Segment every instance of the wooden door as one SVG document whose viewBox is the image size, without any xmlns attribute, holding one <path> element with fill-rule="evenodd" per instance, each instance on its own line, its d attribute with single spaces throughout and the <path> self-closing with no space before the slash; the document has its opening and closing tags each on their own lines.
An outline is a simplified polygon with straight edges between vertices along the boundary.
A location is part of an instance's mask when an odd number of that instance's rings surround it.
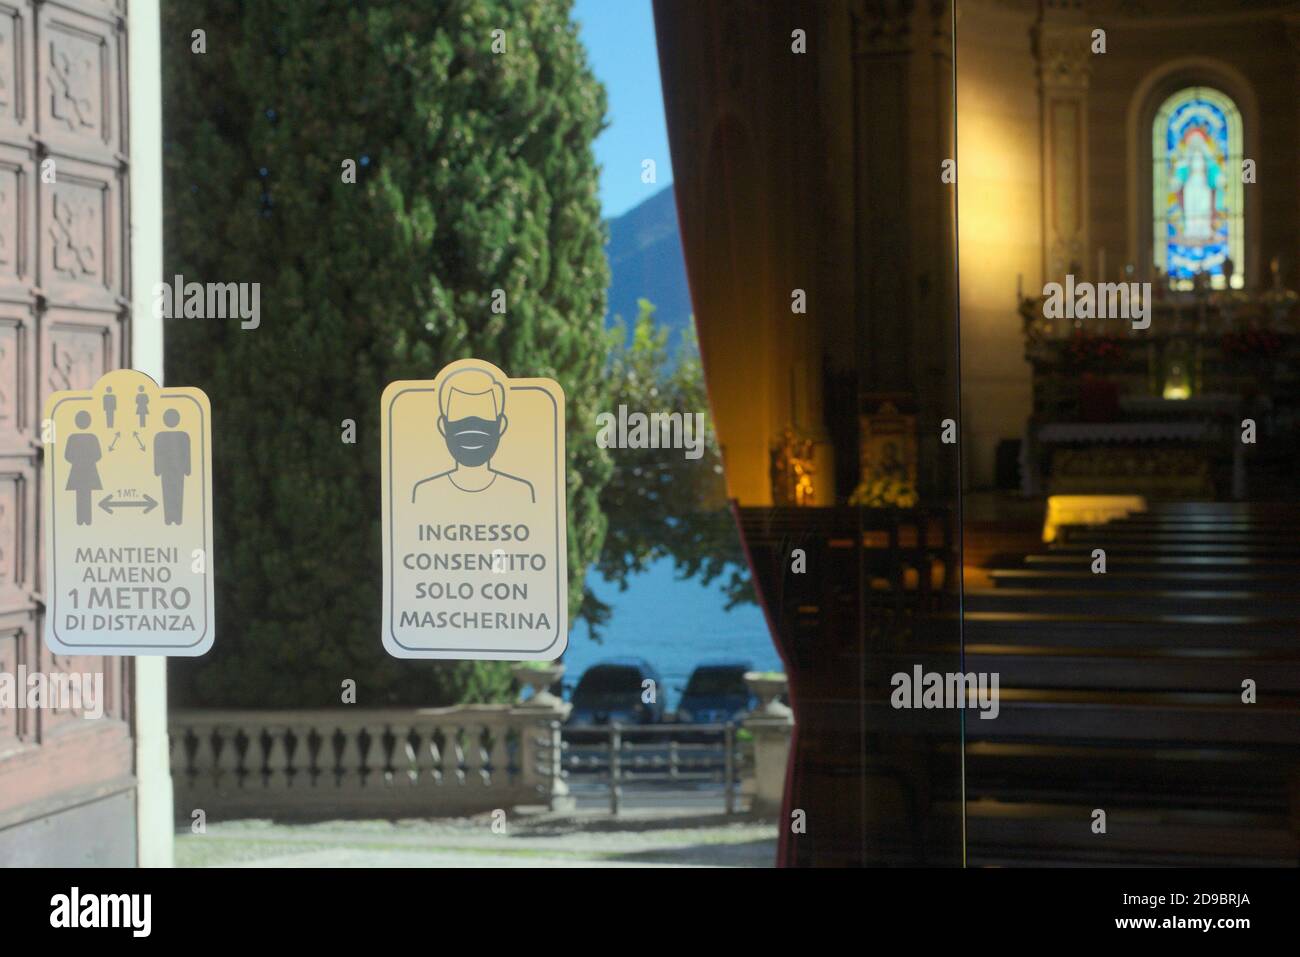
<svg viewBox="0 0 1300 957">
<path fill-rule="evenodd" d="M 129 659 L 99 656 L 54 657 L 44 646 L 40 509 L 42 454 L 40 416 L 47 395 L 59 389 L 88 389 L 104 372 L 126 364 L 129 334 L 125 0 L 0 0 L 0 673 L 102 672 L 105 701 L 103 718 L 90 720 L 71 710 L 0 708 L 0 864 L 133 864 L 135 859 L 135 784 Z"/>
</svg>

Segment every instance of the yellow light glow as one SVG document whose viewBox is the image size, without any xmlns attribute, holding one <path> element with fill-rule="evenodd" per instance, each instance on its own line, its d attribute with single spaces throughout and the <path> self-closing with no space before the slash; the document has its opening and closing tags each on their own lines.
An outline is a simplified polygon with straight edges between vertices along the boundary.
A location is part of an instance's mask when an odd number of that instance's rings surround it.
<svg viewBox="0 0 1300 957">
<path fill-rule="evenodd" d="M 1147 511 L 1147 502 L 1143 496 L 1129 495 L 1054 495 L 1048 497 L 1042 538 L 1046 544 L 1055 540 L 1060 526 L 1079 524 L 1102 524 L 1133 513 Z"/>
<path fill-rule="evenodd" d="M 1162 391 L 1163 398 L 1167 400 L 1185 400 L 1191 396 L 1192 387 L 1186 344 L 1176 342 L 1170 346 L 1170 354 L 1166 359 L 1166 369 Z"/>
</svg>

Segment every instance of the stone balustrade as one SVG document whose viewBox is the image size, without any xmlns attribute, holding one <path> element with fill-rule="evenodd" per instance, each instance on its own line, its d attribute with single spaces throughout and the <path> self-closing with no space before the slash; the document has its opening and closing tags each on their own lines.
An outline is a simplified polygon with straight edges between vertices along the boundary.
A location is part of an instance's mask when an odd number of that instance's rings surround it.
<svg viewBox="0 0 1300 957">
<path fill-rule="evenodd" d="M 203 809 L 210 818 L 260 816 L 319 818 L 434 816 L 467 814 L 526 805 L 566 807 L 570 799 L 563 779 L 560 730 L 563 708 L 547 704 L 471 705 L 432 709 L 341 709 L 285 711 L 223 710 L 176 711 L 170 715 L 170 752 L 177 818 L 188 822 L 194 809 Z"/>
</svg>

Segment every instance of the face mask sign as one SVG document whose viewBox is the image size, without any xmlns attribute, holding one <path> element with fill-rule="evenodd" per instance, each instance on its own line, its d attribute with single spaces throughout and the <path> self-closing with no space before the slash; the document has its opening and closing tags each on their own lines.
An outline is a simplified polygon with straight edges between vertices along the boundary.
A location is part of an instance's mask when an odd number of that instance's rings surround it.
<svg viewBox="0 0 1300 957">
<path fill-rule="evenodd" d="M 500 441 L 504 419 L 487 420 L 472 415 L 452 421 L 442 420 L 448 449 L 454 459 L 461 465 L 472 467 L 481 466 L 488 462 L 496 451 Z"/>
<path fill-rule="evenodd" d="M 477 360 L 460 360 L 447 366 L 435 379 L 394 382 L 385 390 L 381 403 L 382 422 L 384 606 L 383 639 L 387 651 L 399 658 L 555 660 L 567 645 L 567 541 L 563 390 L 550 379 L 512 379 L 493 365 Z"/>
</svg>

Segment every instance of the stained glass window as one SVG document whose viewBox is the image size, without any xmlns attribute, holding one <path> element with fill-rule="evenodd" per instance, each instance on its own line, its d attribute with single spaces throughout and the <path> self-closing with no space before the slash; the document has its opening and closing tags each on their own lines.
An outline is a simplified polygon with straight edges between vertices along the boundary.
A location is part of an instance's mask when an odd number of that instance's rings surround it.
<svg viewBox="0 0 1300 957">
<path fill-rule="evenodd" d="M 1172 279 L 1175 288 L 1191 288 L 1195 274 L 1206 272 L 1214 289 L 1228 284 L 1224 261 L 1231 259 L 1231 287 L 1240 288 L 1245 280 L 1244 217 L 1241 172 L 1243 148 L 1241 115 L 1233 101 L 1220 91 L 1206 87 L 1191 87 L 1176 92 L 1161 104 L 1153 123 L 1154 264 Z"/>
</svg>

